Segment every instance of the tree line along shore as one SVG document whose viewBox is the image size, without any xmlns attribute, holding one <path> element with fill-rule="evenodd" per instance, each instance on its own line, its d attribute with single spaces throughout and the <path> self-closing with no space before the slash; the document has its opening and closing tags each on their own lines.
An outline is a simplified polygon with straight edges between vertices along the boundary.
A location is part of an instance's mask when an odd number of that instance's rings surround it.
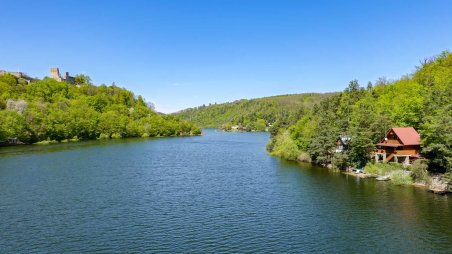
<svg viewBox="0 0 452 254">
<path fill-rule="evenodd" d="M 414 182 L 420 182 L 438 189 L 447 189 L 451 183 L 452 151 L 452 53 L 444 52 L 437 56 L 421 61 L 414 72 L 397 80 L 391 81 L 380 79 L 374 84 L 369 82 L 365 87 L 360 86 L 357 80 L 353 80 L 343 92 L 334 95 L 323 100 L 312 108 L 303 110 L 302 116 L 295 124 L 286 126 L 275 131 L 267 147 L 272 154 L 291 160 L 306 161 L 321 165 L 338 169 L 359 168 L 371 175 L 388 176 L 398 184 L 410 184 Z M 407 127 L 415 129 L 420 135 L 418 157 L 406 163 L 398 163 L 389 154 L 382 163 L 378 163 L 373 159 L 379 154 L 385 154 L 379 149 L 388 138 L 384 136 L 394 127 Z M 336 152 L 338 137 L 348 137 L 346 152 Z M 401 141 L 401 137 L 396 137 L 395 141 Z M 399 152 L 399 147 L 394 152 Z M 438 177 L 438 173 L 443 174 Z"/>
<path fill-rule="evenodd" d="M 421 61 L 414 72 L 396 80 L 378 79 L 375 83 L 369 82 L 363 86 L 356 80 L 351 81 L 343 92 L 323 93 L 312 93 L 276 96 L 218 104 L 213 104 L 187 109 L 171 115 L 158 114 L 141 96 L 135 96 L 132 92 L 114 85 L 93 86 L 88 76 L 83 75 L 60 77 L 58 69 L 53 68 L 50 76 L 40 80 L 18 73 L 0 72 L 0 144 L 41 143 L 72 141 L 82 139 L 107 139 L 112 138 L 199 135 L 202 127 L 218 127 L 227 131 L 268 131 L 272 134 L 266 149 L 273 155 L 289 160 L 308 162 L 340 170 L 358 169 L 370 175 L 390 177 L 395 183 L 408 184 L 414 182 L 430 184 L 441 174 L 440 180 L 451 182 L 452 174 L 452 53 L 445 51 L 438 55 Z M 397 136 L 392 140 L 388 133 L 399 128 L 411 128 L 419 135 L 417 144 L 403 144 L 402 138 Z M 338 153 L 338 144 L 342 147 Z"/>
<path fill-rule="evenodd" d="M 218 127 L 226 130 L 249 131 L 260 131 L 267 130 L 271 132 L 271 138 L 266 148 L 271 154 L 288 160 L 303 161 L 341 170 L 352 169 L 360 169 L 371 175 L 381 175 L 388 176 L 392 174 L 397 183 L 430 182 L 439 174 L 450 183 L 452 162 L 452 53 L 445 51 L 438 55 L 421 61 L 414 72 L 396 80 L 378 79 L 375 83 L 369 82 L 363 86 L 356 80 L 352 80 L 344 91 L 338 93 L 289 95 L 269 97 L 251 100 L 244 100 L 222 104 L 213 104 L 185 110 L 175 114 L 183 119 L 192 121 L 202 127 Z M 419 149 L 407 163 L 396 163 L 389 153 L 385 163 L 376 163 L 375 156 L 379 151 L 377 146 L 389 130 L 397 127 L 409 127 L 414 129 L 420 134 Z M 347 149 L 341 152 L 336 152 L 339 137 L 347 137 Z M 409 151 L 400 151 L 395 154 L 400 155 Z"/>
</svg>

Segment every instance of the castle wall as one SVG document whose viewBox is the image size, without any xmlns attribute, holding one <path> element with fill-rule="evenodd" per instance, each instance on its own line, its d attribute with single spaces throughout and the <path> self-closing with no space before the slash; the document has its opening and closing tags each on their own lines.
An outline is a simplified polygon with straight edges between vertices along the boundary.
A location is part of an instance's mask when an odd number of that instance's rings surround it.
<svg viewBox="0 0 452 254">
<path fill-rule="evenodd" d="M 59 72 L 59 68 L 51 68 L 50 71 L 50 77 L 60 82 L 62 81 L 62 79 Z"/>
<path fill-rule="evenodd" d="M 1 70 L 0 71 L 0 76 L 4 75 L 9 74 L 16 77 L 16 78 L 24 80 L 28 82 L 29 83 L 35 79 L 30 77 L 26 74 L 22 72 L 12 72 Z"/>
<path fill-rule="evenodd" d="M 65 73 L 64 77 L 61 76 L 59 70 L 59 68 L 51 68 L 50 71 L 50 77 L 60 82 L 64 81 L 65 82 L 69 84 L 74 84 L 75 82 L 75 78 L 69 75 L 69 72 L 65 72 Z"/>
</svg>

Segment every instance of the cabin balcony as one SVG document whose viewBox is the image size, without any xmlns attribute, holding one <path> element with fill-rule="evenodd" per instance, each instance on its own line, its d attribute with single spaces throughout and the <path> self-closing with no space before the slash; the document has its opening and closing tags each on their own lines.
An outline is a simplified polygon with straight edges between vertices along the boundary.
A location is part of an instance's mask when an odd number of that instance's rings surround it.
<svg viewBox="0 0 452 254">
<path fill-rule="evenodd" d="M 387 139 L 389 140 L 385 140 L 384 143 L 391 144 L 401 144 L 400 141 L 391 139 Z"/>
<path fill-rule="evenodd" d="M 382 149 L 377 149 L 373 152 L 375 153 L 384 154 L 386 154 L 386 150 Z"/>
<path fill-rule="evenodd" d="M 417 158 L 420 156 L 419 155 L 418 151 L 414 150 L 397 150 L 393 152 L 386 151 L 385 149 L 376 149 L 374 153 L 376 163 L 377 162 L 390 162 L 392 161 L 396 163 L 401 163 L 406 165 L 410 165 L 413 160 L 413 158 Z"/>
<path fill-rule="evenodd" d="M 404 156 L 416 155 L 419 153 L 415 150 L 399 150 L 395 151 L 396 156 L 397 155 Z"/>
</svg>

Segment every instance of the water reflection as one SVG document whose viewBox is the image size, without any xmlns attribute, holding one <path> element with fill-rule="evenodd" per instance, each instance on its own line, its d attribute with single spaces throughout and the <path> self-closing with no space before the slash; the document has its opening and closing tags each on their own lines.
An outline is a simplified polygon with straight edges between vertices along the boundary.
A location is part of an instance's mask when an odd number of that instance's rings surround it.
<svg viewBox="0 0 452 254">
<path fill-rule="evenodd" d="M 357 178 L 310 165 L 284 161 L 268 155 L 265 150 L 268 133 L 224 133 L 207 130 L 202 137 L 115 140 L 109 141 L 92 141 L 44 146 L 13 147 L 0 150 L 0 252 L 168 252 L 175 253 L 191 251 L 196 253 L 215 252 L 240 253 L 244 252 L 295 253 L 320 252 L 360 253 L 364 252 L 391 253 L 448 252 L 452 247 L 452 203 L 449 196 L 436 196 L 418 188 L 394 186 L 389 183 Z"/>
<path fill-rule="evenodd" d="M 77 150 L 95 147 L 101 147 L 119 145 L 126 144 L 130 144 L 144 142 L 161 139 L 180 138 L 190 138 L 188 137 L 161 137 L 157 138 L 133 138 L 119 139 L 97 140 L 82 140 L 77 142 L 73 142 L 50 144 L 39 144 L 25 145 L 5 147 L 0 147 L 0 157 L 12 156 L 26 154 L 41 154 L 57 152 L 65 151 L 70 150 Z"/>
</svg>

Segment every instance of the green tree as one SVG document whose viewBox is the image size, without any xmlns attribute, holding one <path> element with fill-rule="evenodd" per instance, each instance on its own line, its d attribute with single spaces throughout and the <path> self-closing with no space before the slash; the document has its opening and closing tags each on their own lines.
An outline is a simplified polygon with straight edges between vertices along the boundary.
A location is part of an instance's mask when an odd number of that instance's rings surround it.
<svg viewBox="0 0 452 254">
<path fill-rule="evenodd" d="M 255 130 L 258 131 L 265 131 L 266 129 L 266 121 L 263 119 L 260 118 L 256 120 L 255 125 Z"/>
<path fill-rule="evenodd" d="M 92 84 L 91 82 L 91 78 L 87 75 L 79 74 L 75 76 L 75 82 L 77 85 L 86 84 Z"/>
</svg>

